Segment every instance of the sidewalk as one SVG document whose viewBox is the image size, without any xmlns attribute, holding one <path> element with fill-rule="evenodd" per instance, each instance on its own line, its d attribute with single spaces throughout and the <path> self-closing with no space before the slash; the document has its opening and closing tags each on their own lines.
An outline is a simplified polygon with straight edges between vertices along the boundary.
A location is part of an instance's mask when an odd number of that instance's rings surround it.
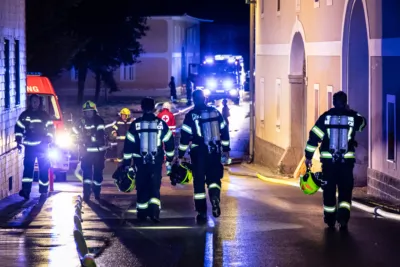
<svg viewBox="0 0 400 267">
<path fill-rule="evenodd" d="M 33 184 L 31 200 L 25 201 L 16 194 L 8 197 L 0 201 L 0 221 L 1 225 L 0 234 L 0 241 L 2 244 L 2 249 L 0 249 L 0 256 L 2 260 L 1 266 L 80 266 L 80 262 L 78 256 L 73 232 L 75 227 L 74 220 L 76 200 L 82 189 L 81 183 L 68 182 L 70 183 L 57 183 L 56 187 L 57 191 L 51 193 L 45 201 L 39 201 L 38 188 L 37 182 Z M 112 236 L 112 230 L 105 223 L 88 205 L 83 205 L 83 212 L 84 212 L 82 225 L 85 238 L 90 253 L 97 254 L 104 250 Z"/>
<path fill-rule="evenodd" d="M 377 198 L 372 196 L 367 193 L 367 187 L 355 187 L 353 193 L 353 205 L 367 212 L 372 213 L 379 216 L 392 218 L 393 219 L 400 220 L 400 202 L 393 202 Z M 235 165 L 224 168 L 232 175 L 243 176 L 247 176 L 251 177 L 258 178 L 265 181 L 270 182 L 293 186 L 299 186 L 299 179 L 295 178 L 284 177 L 281 175 L 274 173 L 273 171 L 266 167 L 255 164 L 243 164 L 239 165 Z"/>
</svg>

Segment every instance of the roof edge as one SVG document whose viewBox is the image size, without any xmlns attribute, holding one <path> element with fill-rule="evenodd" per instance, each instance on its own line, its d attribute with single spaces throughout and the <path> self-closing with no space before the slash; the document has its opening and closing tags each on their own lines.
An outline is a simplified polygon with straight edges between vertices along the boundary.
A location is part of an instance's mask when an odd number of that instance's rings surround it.
<svg viewBox="0 0 400 267">
<path fill-rule="evenodd" d="M 188 18 L 191 19 L 196 20 L 200 22 L 206 22 L 210 23 L 214 22 L 214 20 L 204 19 L 198 18 L 191 16 L 186 13 L 184 13 L 183 16 Z"/>
</svg>

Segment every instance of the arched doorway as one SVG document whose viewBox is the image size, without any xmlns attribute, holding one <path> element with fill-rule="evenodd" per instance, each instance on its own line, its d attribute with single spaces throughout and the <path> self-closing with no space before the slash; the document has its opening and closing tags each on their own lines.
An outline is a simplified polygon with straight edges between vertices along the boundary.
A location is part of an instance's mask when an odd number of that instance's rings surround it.
<svg viewBox="0 0 400 267">
<path fill-rule="evenodd" d="M 342 89 L 348 94 L 349 104 L 350 108 L 354 109 L 368 119 L 369 107 L 369 55 L 368 40 L 369 40 L 363 0 L 349 0 L 346 10 L 343 35 L 342 82 Z M 356 154 L 357 158 L 354 172 L 356 185 L 366 185 L 367 181 L 367 176 L 369 144 L 368 129 L 366 129 L 361 133 L 357 133 L 356 139 L 358 143 Z"/>
<path fill-rule="evenodd" d="M 290 164 L 292 167 L 289 173 L 293 173 L 304 155 L 304 150 L 307 136 L 306 135 L 306 91 L 305 87 L 306 67 L 305 44 L 302 36 L 300 32 L 296 32 L 293 37 L 291 46 L 290 57 L 290 72 L 289 76 L 290 90 L 290 116 L 291 120 L 290 129 L 290 149 L 288 152 L 287 159 L 290 158 Z"/>
</svg>

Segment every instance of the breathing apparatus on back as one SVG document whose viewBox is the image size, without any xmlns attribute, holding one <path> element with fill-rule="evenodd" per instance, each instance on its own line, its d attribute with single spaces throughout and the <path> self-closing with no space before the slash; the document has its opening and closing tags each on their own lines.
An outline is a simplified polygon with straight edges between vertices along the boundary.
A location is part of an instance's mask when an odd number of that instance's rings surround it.
<svg viewBox="0 0 400 267">
<path fill-rule="evenodd" d="M 144 98 L 141 103 L 141 105 L 144 115 L 142 120 L 139 125 L 135 124 L 139 133 L 140 141 L 140 155 L 142 156 L 144 165 L 150 163 L 155 165 L 155 158 L 158 153 L 158 149 L 161 145 L 161 140 L 160 135 L 161 137 L 162 127 L 163 127 L 162 122 L 158 122 L 157 118 L 153 118 L 150 120 L 146 120 L 145 118 L 147 114 L 151 114 L 154 110 L 155 106 L 154 100 L 150 98 Z"/>
</svg>

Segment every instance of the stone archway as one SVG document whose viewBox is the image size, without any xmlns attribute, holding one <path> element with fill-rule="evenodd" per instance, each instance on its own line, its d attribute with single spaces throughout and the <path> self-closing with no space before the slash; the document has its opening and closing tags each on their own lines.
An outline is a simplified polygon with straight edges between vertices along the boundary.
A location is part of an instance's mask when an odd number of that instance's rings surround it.
<svg viewBox="0 0 400 267">
<path fill-rule="evenodd" d="M 300 31 L 296 31 L 293 36 L 290 53 L 289 71 L 290 97 L 290 147 L 285 152 L 279 164 L 282 173 L 294 174 L 297 167 L 303 158 L 305 145 L 307 136 L 306 135 L 306 86 L 305 82 L 306 72 L 306 66 L 305 43 L 302 35 Z"/>
<path fill-rule="evenodd" d="M 370 84 L 369 61 L 369 50 L 368 43 L 369 39 L 368 28 L 366 18 L 365 6 L 362 0 L 349 0 L 346 9 L 344 23 L 342 47 L 342 90 L 348 94 L 349 106 L 361 114 L 369 120 L 369 88 Z M 369 149 L 369 134 L 367 128 L 361 133 L 357 133 L 356 138 L 358 145 L 356 152 L 357 157 L 355 169 L 355 184 L 360 186 L 367 184 L 367 176 Z"/>
</svg>

